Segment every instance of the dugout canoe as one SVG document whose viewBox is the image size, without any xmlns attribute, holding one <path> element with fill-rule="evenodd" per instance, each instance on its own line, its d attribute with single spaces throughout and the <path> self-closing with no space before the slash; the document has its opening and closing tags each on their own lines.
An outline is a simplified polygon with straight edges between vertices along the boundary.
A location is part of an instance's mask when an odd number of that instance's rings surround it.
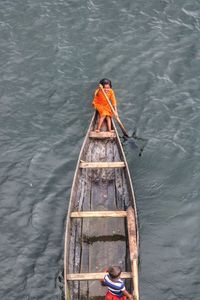
<svg viewBox="0 0 200 300">
<path fill-rule="evenodd" d="M 105 274 L 102 270 L 111 265 L 120 265 L 123 271 L 122 276 L 125 280 L 126 288 L 131 292 L 134 286 L 134 294 L 137 300 L 139 300 L 138 273 L 138 261 L 139 237 L 136 204 L 132 183 L 127 162 L 125 156 L 114 122 L 112 124 L 114 131 L 113 133 L 107 132 L 105 124 L 102 132 L 96 133 L 95 131 L 98 115 L 95 113 L 90 124 L 80 152 L 73 181 L 68 209 L 66 225 L 64 257 L 64 288 L 65 300 L 72 300 L 105 299 L 106 288 L 101 286 L 98 279 L 102 279 Z"/>
</svg>

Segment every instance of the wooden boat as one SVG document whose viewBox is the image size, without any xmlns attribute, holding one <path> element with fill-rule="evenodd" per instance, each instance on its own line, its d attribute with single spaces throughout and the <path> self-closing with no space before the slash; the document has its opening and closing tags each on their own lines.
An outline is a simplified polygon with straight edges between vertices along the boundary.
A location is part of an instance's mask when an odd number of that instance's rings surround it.
<svg viewBox="0 0 200 300">
<path fill-rule="evenodd" d="M 138 277 L 138 258 L 139 238 L 136 205 L 133 188 L 127 163 L 117 131 L 114 122 L 111 122 L 115 132 L 106 132 L 105 124 L 102 132 L 98 133 L 95 132 L 97 117 L 96 112 L 92 119 L 79 156 L 72 187 L 66 226 L 64 261 L 65 300 L 105 299 L 106 288 L 102 287 L 98 279 L 102 279 L 106 273 L 101 270 L 111 265 L 120 265 L 123 270 L 121 277 L 125 279 L 125 284 L 128 291 L 134 290 L 135 299 L 139 300 Z"/>
</svg>

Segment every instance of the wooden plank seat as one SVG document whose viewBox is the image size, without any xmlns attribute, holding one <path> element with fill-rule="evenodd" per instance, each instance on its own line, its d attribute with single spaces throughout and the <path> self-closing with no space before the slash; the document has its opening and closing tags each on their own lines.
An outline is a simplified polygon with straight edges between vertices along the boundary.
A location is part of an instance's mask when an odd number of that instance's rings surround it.
<svg viewBox="0 0 200 300">
<path fill-rule="evenodd" d="M 127 212 L 125 211 L 73 211 L 75 212 L 71 212 L 70 217 L 73 218 L 97 218 L 95 217 L 105 218 L 109 217 L 114 218 L 120 218 L 127 217 Z"/>
<path fill-rule="evenodd" d="M 66 279 L 69 281 L 81 281 L 86 280 L 84 281 L 93 280 L 97 280 L 105 278 L 103 277 L 108 273 L 103 272 L 99 272 L 97 273 L 78 273 L 68 274 L 66 275 Z M 124 279 L 128 279 L 132 278 L 132 273 L 130 272 L 122 272 L 120 276 L 120 278 Z"/>
<path fill-rule="evenodd" d="M 90 138 L 99 139 L 115 138 L 116 138 L 116 134 L 113 132 L 108 132 L 104 131 L 106 132 L 101 131 L 103 132 L 90 131 L 89 136 Z"/>
<path fill-rule="evenodd" d="M 80 163 L 79 167 L 82 168 L 90 168 L 94 169 L 105 168 L 123 168 L 125 167 L 125 163 L 123 161 L 111 162 L 88 162 L 80 161 Z"/>
</svg>

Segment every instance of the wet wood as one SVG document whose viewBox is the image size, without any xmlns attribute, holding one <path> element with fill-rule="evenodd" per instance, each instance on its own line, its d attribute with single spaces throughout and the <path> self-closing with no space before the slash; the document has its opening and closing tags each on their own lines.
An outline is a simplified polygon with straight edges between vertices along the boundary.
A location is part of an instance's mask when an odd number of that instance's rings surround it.
<svg viewBox="0 0 200 300">
<path fill-rule="evenodd" d="M 116 138 L 116 134 L 113 132 L 99 132 L 91 131 L 89 135 L 90 138 L 100 139 L 115 138 Z"/>
<path fill-rule="evenodd" d="M 96 273 L 85 273 L 71 274 L 67 274 L 66 279 L 70 281 L 78 281 L 99 280 L 104 278 L 104 276 L 108 273 L 104 272 L 100 272 Z M 122 272 L 120 276 L 123 279 L 127 279 L 132 278 L 132 274 L 129 272 Z"/>
<path fill-rule="evenodd" d="M 98 168 L 96 169 L 101 168 L 123 168 L 125 167 L 125 163 L 123 162 L 82 162 L 81 160 L 79 167 L 82 168 L 91 168 L 93 169 Z"/>
<path fill-rule="evenodd" d="M 104 218 L 111 217 L 116 218 L 120 218 L 128 216 L 126 211 L 83 211 L 80 212 L 72 212 L 70 216 L 72 218 L 98 218 L 96 217 Z"/>
</svg>

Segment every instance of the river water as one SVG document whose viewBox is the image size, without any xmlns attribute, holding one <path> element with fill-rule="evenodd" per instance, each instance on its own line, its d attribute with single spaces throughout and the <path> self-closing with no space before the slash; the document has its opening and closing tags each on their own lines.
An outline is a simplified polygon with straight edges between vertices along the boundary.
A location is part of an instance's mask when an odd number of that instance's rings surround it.
<svg viewBox="0 0 200 300">
<path fill-rule="evenodd" d="M 0 87 L 0 153 L 0 204 L 1 234 L 0 253 L 1 269 L 0 300 L 41 300 L 61 299 L 62 289 L 63 254 L 64 231 L 71 184 L 80 148 L 93 112 L 91 105 L 93 91 L 100 79 L 105 76 L 111 79 L 118 101 L 118 107 L 122 121 L 130 132 L 136 132 L 137 136 L 145 140 L 144 148 L 141 156 L 132 139 L 124 142 L 124 147 L 130 168 L 137 201 L 140 230 L 140 286 L 141 300 L 157 300 L 200 299 L 200 253 L 199 220 L 200 144 L 200 99 L 200 4 L 198 0 L 134 0 L 81 0 L 23 0 L 19 1 L 1 0 L 0 5 L 0 62 L 1 66 Z"/>
</svg>

